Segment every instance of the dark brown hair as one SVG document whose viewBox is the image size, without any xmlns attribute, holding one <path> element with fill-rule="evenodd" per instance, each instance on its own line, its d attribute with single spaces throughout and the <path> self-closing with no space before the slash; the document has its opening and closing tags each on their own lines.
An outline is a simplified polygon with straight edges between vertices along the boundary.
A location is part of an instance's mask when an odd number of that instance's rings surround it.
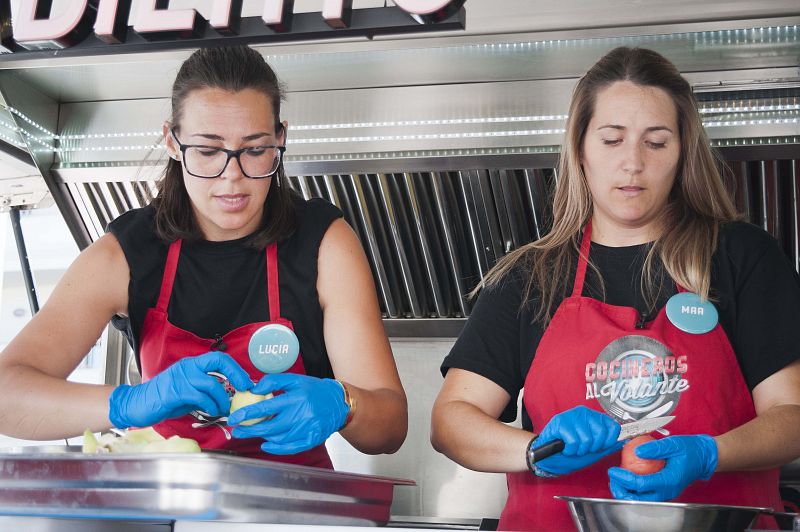
<svg viewBox="0 0 800 532">
<path fill-rule="evenodd" d="M 234 92 L 250 89 L 260 91 L 270 99 L 273 108 L 276 133 L 281 132 L 280 109 L 283 98 L 283 88 L 275 73 L 258 52 L 246 46 L 202 48 L 193 53 L 182 65 L 174 81 L 171 100 L 172 106 L 172 124 L 176 131 L 180 128 L 184 101 L 192 91 L 205 88 L 216 88 Z M 155 220 L 156 231 L 159 237 L 168 242 L 179 239 L 190 241 L 203 239 L 203 235 L 193 213 L 191 202 L 183 182 L 182 166 L 179 161 L 169 159 L 163 176 L 158 183 L 158 195 L 152 202 L 156 209 Z M 295 215 L 293 203 L 293 193 L 287 186 L 282 159 L 265 200 L 261 227 L 246 241 L 250 246 L 259 249 L 274 241 L 279 241 L 291 235 L 295 228 Z"/>
</svg>

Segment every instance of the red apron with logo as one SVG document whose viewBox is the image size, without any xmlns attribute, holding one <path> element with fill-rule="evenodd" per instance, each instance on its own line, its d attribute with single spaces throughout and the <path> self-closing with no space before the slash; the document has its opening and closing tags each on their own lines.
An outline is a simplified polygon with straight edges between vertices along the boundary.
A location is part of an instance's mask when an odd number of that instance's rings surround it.
<svg viewBox="0 0 800 532">
<path fill-rule="evenodd" d="M 641 324 L 636 308 L 610 305 L 582 295 L 591 238 L 591 221 L 584 232 L 573 293 L 561 303 L 542 337 L 524 384 L 524 405 L 532 421 L 534 432 L 538 433 L 554 415 L 580 404 L 608 414 L 621 422 L 668 415 L 677 416 L 666 428 L 671 435 L 705 434 L 717 436 L 752 420 L 756 416 L 753 401 L 730 343 L 720 324 L 706 334 L 692 334 L 681 331 L 670 322 L 663 307 L 652 322 Z M 575 530 L 566 501 L 554 499 L 555 495 L 612 498 L 607 470 L 620 464 L 620 453 L 615 453 L 582 470 L 555 478 L 539 478 L 529 472 L 508 473 L 509 496 L 500 521 L 500 530 Z M 777 468 L 762 471 L 717 473 L 708 481 L 698 481 L 690 485 L 676 501 L 685 502 L 782 508 L 778 488 L 779 472 Z M 759 526 L 774 526 L 770 519 Z"/>
<path fill-rule="evenodd" d="M 217 339 L 203 338 L 175 326 L 168 321 L 167 310 L 177 269 L 182 240 L 177 240 L 170 245 L 160 292 L 156 307 L 148 309 L 142 329 L 140 353 L 143 380 L 148 380 L 182 358 L 200 355 L 213 350 L 214 345 L 226 345 L 225 349 L 220 349 L 233 357 L 255 383 L 265 375 L 252 364 L 248 352 L 248 345 L 251 335 L 265 325 L 272 323 L 283 325 L 293 330 L 292 322 L 280 316 L 277 246 L 274 242 L 266 248 L 266 272 L 270 321 L 246 324 L 235 329 Z M 219 424 L 206 425 L 193 415 L 188 414 L 177 418 L 169 419 L 154 425 L 155 430 L 165 437 L 174 435 L 195 439 L 203 449 L 216 449 L 229 450 L 243 456 L 287 463 L 329 468 L 333 467 L 324 444 L 305 452 L 286 456 L 267 454 L 260 449 L 261 438 L 231 438 L 229 429 Z M 306 375 L 301 355 L 287 372 Z"/>
</svg>

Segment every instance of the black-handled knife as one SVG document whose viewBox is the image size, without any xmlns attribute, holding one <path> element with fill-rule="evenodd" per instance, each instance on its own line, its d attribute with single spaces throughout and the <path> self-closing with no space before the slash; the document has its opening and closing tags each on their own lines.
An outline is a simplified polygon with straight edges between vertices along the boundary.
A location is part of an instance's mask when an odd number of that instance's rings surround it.
<svg viewBox="0 0 800 532">
<path fill-rule="evenodd" d="M 674 419 L 674 416 L 663 416 L 654 418 L 644 419 L 638 421 L 622 424 L 620 434 L 617 441 L 621 441 L 652 432 L 666 425 Z M 528 463 L 532 464 L 563 451 L 565 445 L 562 440 L 556 439 L 541 446 L 528 450 Z"/>
</svg>

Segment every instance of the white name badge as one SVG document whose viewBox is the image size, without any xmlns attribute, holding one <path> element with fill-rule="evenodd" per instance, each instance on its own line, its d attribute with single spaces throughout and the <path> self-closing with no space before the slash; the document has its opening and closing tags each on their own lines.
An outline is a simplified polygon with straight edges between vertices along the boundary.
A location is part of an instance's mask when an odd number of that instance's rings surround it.
<svg viewBox="0 0 800 532">
<path fill-rule="evenodd" d="M 283 325 L 277 324 L 269 324 L 260 328 L 251 336 L 248 347 L 249 357 L 256 368 L 265 373 L 281 373 L 292 367 L 299 356 L 299 342 L 297 337 L 291 329 Z"/>
<path fill-rule="evenodd" d="M 668 318 L 673 325 L 682 331 L 693 334 L 704 334 L 714 329 L 719 321 L 718 312 L 714 305 L 709 301 L 701 301 L 699 295 L 689 292 L 683 292 L 674 295 L 668 301 L 666 307 L 666 313 Z"/>
</svg>

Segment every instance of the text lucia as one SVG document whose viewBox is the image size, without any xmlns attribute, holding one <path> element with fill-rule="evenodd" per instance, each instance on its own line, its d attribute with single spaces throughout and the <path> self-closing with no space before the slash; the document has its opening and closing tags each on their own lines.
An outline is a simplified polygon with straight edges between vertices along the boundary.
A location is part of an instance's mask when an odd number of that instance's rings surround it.
<svg viewBox="0 0 800 532">
<path fill-rule="evenodd" d="M 682 376 L 689 369 L 685 356 L 668 356 L 643 359 L 633 359 L 591 362 L 586 364 L 585 370 L 586 384 L 586 399 L 605 397 L 612 402 L 619 400 L 623 402 L 682 392 L 689 388 L 689 382 Z M 648 378 L 659 376 L 664 378 Z"/>
<path fill-rule="evenodd" d="M 262 344 L 258 346 L 258 354 L 277 355 L 287 354 L 289 352 L 289 348 L 288 344 Z"/>
</svg>

